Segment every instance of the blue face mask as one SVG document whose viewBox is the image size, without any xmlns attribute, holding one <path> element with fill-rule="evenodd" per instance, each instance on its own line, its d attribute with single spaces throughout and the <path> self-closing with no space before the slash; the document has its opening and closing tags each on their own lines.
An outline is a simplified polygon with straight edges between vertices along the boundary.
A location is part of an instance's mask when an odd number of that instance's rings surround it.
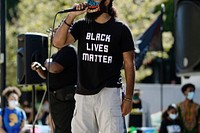
<svg viewBox="0 0 200 133">
<path fill-rule="evenodd" d="M 174 120 L 178 117 L 178 113 L 176 114 L 172 114 L 170 113 L 169 115 L 170 119 Z"/>
<path fill-rule="evenodd" d="M 194 98 L 194 94 L 196 93 L 192 92 L 189 92 L 187 96 L 188 99 L 191 100 Z"/>
<path fill-rule="evenodd" d="M 87 0 L 87 4 L 90 6 L 97 6 L 101 3 L 100 2 L 96 2 L 93 0 Z"/>
</svg>

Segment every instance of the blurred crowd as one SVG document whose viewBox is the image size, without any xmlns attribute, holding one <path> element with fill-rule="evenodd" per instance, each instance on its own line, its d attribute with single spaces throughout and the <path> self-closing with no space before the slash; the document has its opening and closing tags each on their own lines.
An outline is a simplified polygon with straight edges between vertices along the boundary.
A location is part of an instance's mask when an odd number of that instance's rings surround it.
<svg viewBox="0 0 200 133">
<path fill-rule="evenodd" d="M 25 124 L 33 124 L 33 123 L 36 118 L 36 124 L 45 125 L 50 125 L 50 121 L 48 120 L 49 112 L 49 104 L 48 100 L 44 100 L 41 111 L 39 111 L 38 116 L 34 118 L 35 115 L 33 115 L 34 113 L 37 114 L 37 108 L 35 108 L 36 112 L 33 113 L 32 105 L 28 102 L 30 101 L 25 100 L 21 103 L 19 102 L 20 100 L 21 93 L 20 89 L 14 86 L 9 86 L 3 90 L 2 95 L 3 96 L 6 98 L 6 106 L 0 109 L 0 133 L 22 133 L 27 131 Z"/>
<path fill-rule="evenodd" d="M 183 133 L 200 133 L 200 105 L 194 101 L 195 93 L 196 88 L 194 84 L 190 83 L 186 83 L 188 84 L 184 84 L 181 88 L 181 91 L 185 98 L 184 100 L 177 103 L 171 103 L 162 113 L 161 118 L 160 127 L 156 128 L 152 128 L 151 120 L 148 103 L 140 98 L 140 94 L 141 94 L 139 89 L 135 89 L 132 102 L 133 103 L 132 110 L 128 118 L 129 122 L 128 123 L 128 132 L 133 133 L 147 133 L 145 132 L 152 133 Z"/>
<path fill-rule="evenodd" d="M 40 110 L 38 117 L 37 115 L 36 123 L 38 124 L 47 125 L 47 122 L 48 118 L 47 120 L 49 113 L 49 104 L 48 100 L 44 100 L 41 111 Z M 24 111 L 25 111 L 27 118 L 27 122 L 28 124 L 32 124 L 34 120 L 33 117 L 33 112 L 32 105 L 28 102 L 30 101 L 24 100 L 21 106 Z M 35 111 L 35 115 L 38 113 L 37 108 L 35 108 L 36 112 Z"/>
<path fill-rule="evenodd" d="M 6 99 L 7 103 L 6 107 L 0 109 L 0 127 L 1 125 L 0 132 L 3 133 L 12 133 L 25 132 L 24 125 L 27 124 L 33 124 L 33 117 L 38 113 L 36 120 L 36 124 L 41 125 L 48 125 L 51 129 L 54 125 L 49 112 L 49 101 L 46 99 L 43 101 L 41 110 L 34 109 L 37 111 L 33 113 L 33 109 L 31 104 L 28 100 L 24 100 L 20 105 L 19 100 L 21 94 L 20 90 L 16 87 L 7 87 L 2 94 Z M 177 103 L 173 103 L 168 106 L 162 113 L 160 126 L 158 130 L 152 132 L 157 133 L 155 132 L 164 133 L 200 133 L 200 105 L 193 100 L 195 95 L 195 88 L 194 84 L 189 83 L 182 86 L 181 90 L 183 95 L 186 96 L 184 100 Z M 140 96 L 141 94 L 140 89 L 135 89 L 132 100 L 132 110 L 128 117 L 128 132 L 133 133 L 145 133 L 144 127 L 151 129 L 152 126 L 148 102 L 142 100 Z"/>
</svg>

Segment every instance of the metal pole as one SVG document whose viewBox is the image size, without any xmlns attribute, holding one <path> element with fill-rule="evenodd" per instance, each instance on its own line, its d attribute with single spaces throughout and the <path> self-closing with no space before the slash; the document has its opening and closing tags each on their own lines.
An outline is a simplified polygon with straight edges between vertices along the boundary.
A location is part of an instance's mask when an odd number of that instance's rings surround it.
<svg viewBox="0 0 200 133">
<path fill-rule="evenodd" d="M 0 47 L 1 51 L 0 56 L 1 72 L 1 93 L 6 86 L 6 27 L 5 29 L 6 25 L 6 7 L 5 9 L 6 5 L 5 0 L 0 0 L 1 17 L 1 49 Z M 5 98 L 3 97 L 1 97 L 1 106 L 4 107 L 5 107 Z"/>
<path fill-rule="evenodd" d="M 162 37 L 163 29 L 163 15 L 165 11 L 165 5 L 163 4 L 161 4 L 161 14 L 162 14 L 161 18 L 162 16 L 161 21 L 162 19 L 160 29 L 161 35 L 161 53 L 162 51 L 161 56 L 161 69 L 160 67 L 161 70 L 160 79 L 161 91 L 160 89 L 161 101 L 161 111 L 163 111 L 163 88 L 164 78 L 163 65 L 163 61 L 164 63 L 163 58 L 163 53 L 164 51 L 163 46 L 163 42 L 162 41 L 163 41 Z"/>
<path fill-rule="evenodd" d="M 32 85 L 32 105 L 33 117 L 32 122 L 33 124 L 32 131 L 33 129 L 32 133 L 35 133 L 35 126 L 34 122 L 36 114 L 35 101 L 36 94 L 35 93 L 35 85 Z"/>
</svg>

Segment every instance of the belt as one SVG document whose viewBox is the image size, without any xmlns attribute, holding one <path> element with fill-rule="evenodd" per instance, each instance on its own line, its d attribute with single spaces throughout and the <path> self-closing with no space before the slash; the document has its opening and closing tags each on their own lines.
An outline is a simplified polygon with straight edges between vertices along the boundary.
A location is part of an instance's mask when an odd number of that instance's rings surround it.
<svg viewBox="0 0 200 133">
<path fill-rule="evenodd" d="M 76 94 L 74 93 L 69 93 L 65 94 L 63 93 L 59 93 L 56 91 L 51 91 L 53 92 L 50 91 L 52 94 L 53 95 L 55 96 L 59 94 L 62 94 L 66 96 L 74 96 Z"/>
<path fill-rule="evenodd" d="M 65 101 L 68 100 L 73 99 L 75 93 L 75 89 L 74 87 L 74 91 L 68 89 L 71 89 L 69 88 L 73 89 L 70 87 L 68 87 L 54 91 L 50 91 L 51 94 L 57 99 L 61 101 Z"/>
</svg>

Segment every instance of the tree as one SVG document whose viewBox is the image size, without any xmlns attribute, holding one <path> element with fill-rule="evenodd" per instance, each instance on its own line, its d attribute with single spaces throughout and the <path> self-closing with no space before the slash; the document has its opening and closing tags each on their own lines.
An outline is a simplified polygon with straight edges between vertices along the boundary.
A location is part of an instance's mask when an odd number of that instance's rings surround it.
<svg viewBox="0 0 200 133">
<path fill-rule="evenodd" d="M 68 8 L 72 7 L 74 3 L 79 3 L 84 1 L 80 0 L 68 1 L 64 0 L 23 0 L 18 3 L 16 7 L 14 7 L 15 11 L 16 11 L 16 15 L 11 15 L 11 23 L 7 23 L 7 47 L 7 85 L 16 85 L 16 68 L 17 62 L 16 64 L 17 41 L 17 35 L 27 32 L 37 32 L 47 34 L 47 30 L 52 27 L 54 17 L 57 11 Z M 156 6 L 159 7 L 164 0 L 152 0 L 138 1 L 128 0 L 124 1 L 114 0 L 114 4 L 117 9 L 119 14 L 118 17 L 124 21 L 130 26 L 132 33 L 135 38 L 143 32 L 152 22 L 157 16 L 160 12 L 155 12 Z M 67 14 L 61 14 L 56 17 L 56 27 L 60 22 Z M 137 71 L 143 75 L 138 77 L 144 77 L 150 73 L 149 68 L 141 67 L 147 69 L 144 71 Z M 8 3 L 9 4 L 12 2 L 9 0 Z M 136 80 L 138 81 L 142 79 Z M 141 74 L 136 74 L 139 75 Z"/>
</svg>

